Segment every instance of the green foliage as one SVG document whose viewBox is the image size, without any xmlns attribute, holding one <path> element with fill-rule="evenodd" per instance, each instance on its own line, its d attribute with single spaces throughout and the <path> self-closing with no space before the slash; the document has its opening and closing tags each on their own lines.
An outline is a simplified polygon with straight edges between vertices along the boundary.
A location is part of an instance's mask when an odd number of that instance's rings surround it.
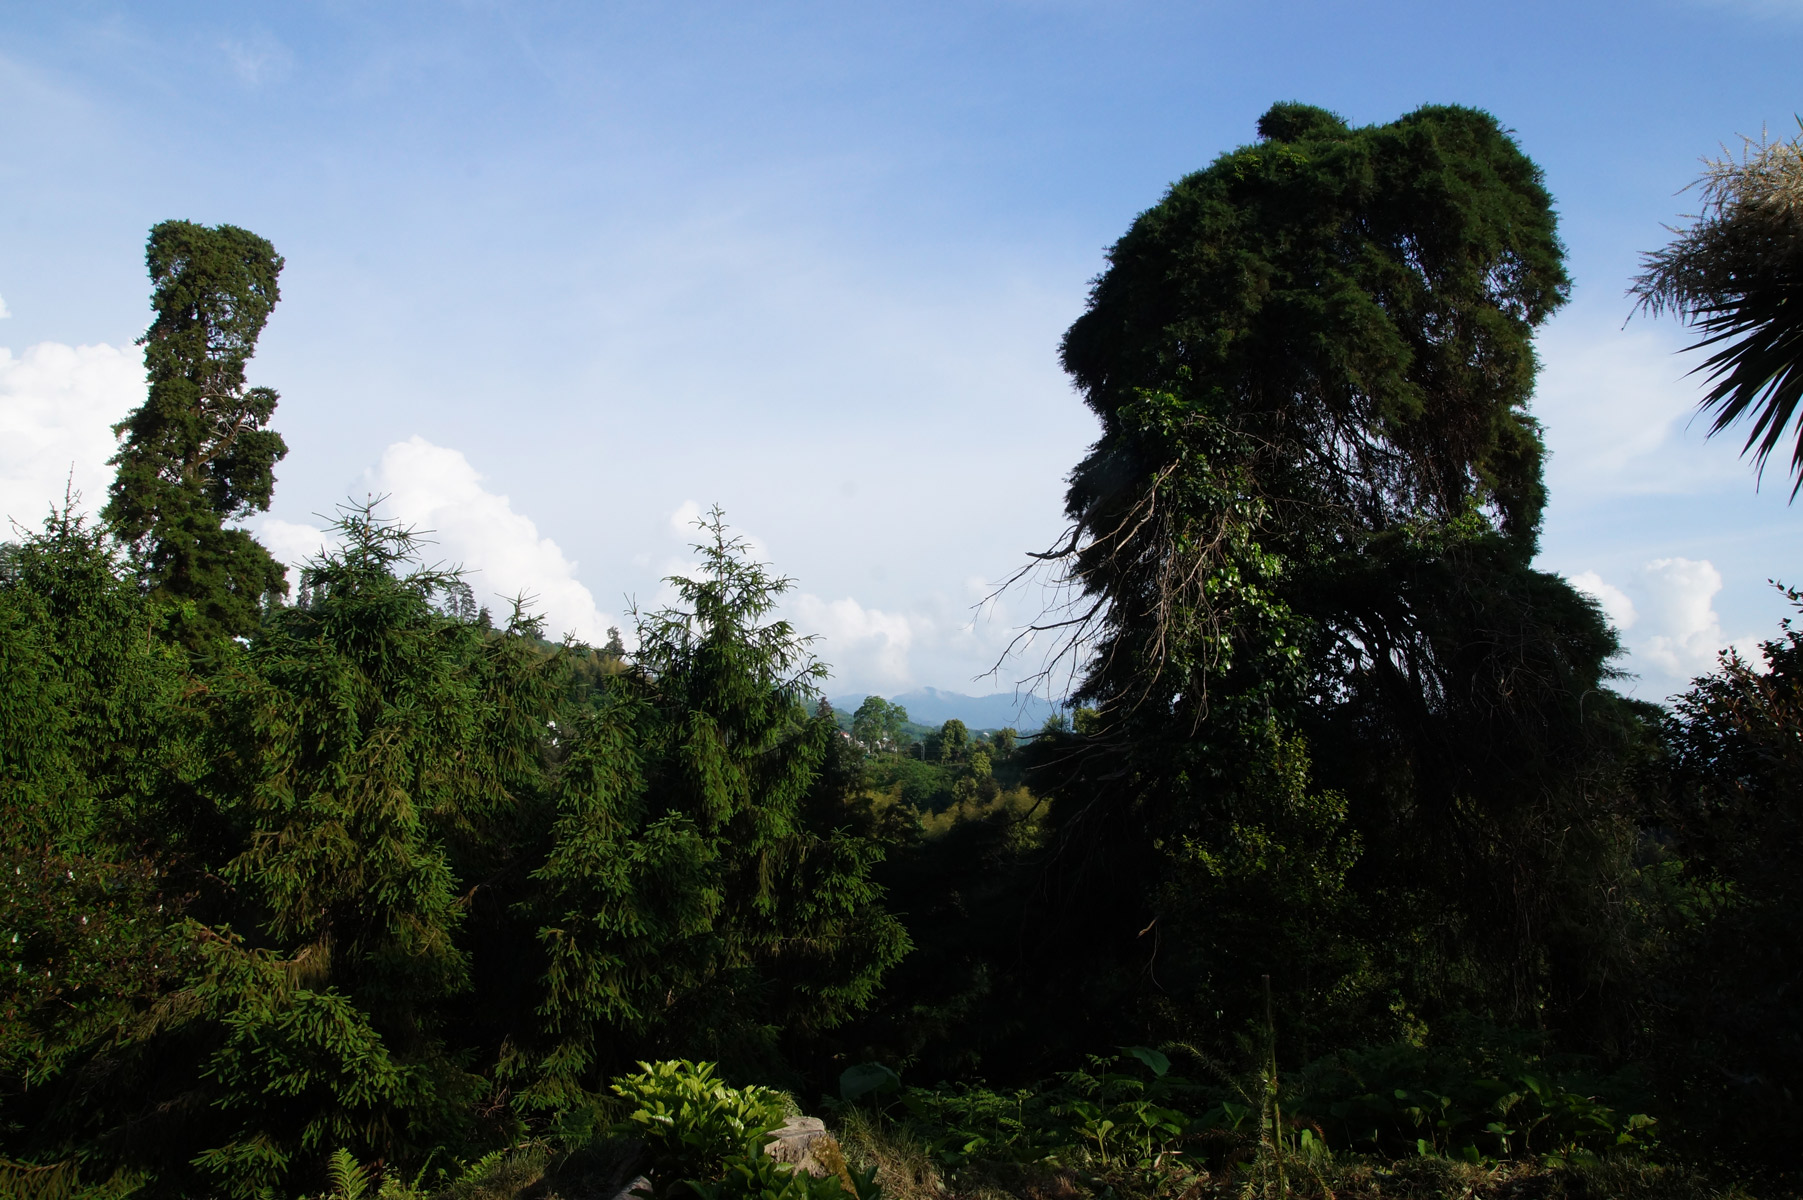
<svg viewBox="0 0 1803 1200">
<path fill-rule="evenodd" d="M 1801 1117 L 1797 1089 L 1803 1078 L 1803 1015 L 1794 985 L 1803 964 L 1796 914 L 1803 909 L 1803 824 L 1791 799 L 1803 784 L 1803 636 L 1787 619 L 1779 636 L 1764 643 L 1757 663 L 1727 652 L 1716 669 L 1679 698 L 1664 727 L 1671 758 L 1656 864 L 1668 874 L 1666 937 L 1643 968 L 1648 1010 L 1656 1019 L 1657 1040 L 1649 1047 L 1693 1143 L 1729 1147 L 1737 1158 L 1784 1167 L 1789 1162 L 1773 1149 L 1779 1131 Z M 1793 607 L 1803 607 L 1803 594 L 1787 591 Z"/>
<path fill-rule="evenodd" d="M 69 1166 L 69 1187 L 80 1162 L 89 1178 L 133 1176 L 88 1160 L 95 1128 L 112 1132 L 135 1107 L 132 1041 L 145 1029 L 180 1020 L 161 997 L 196 961 L 184 913 L 202 882 L 192 858 L 206 846 L 207 833 L 188 826 L 192 779 L 203 768 L 182 657 L 156 637 L 158 615 L 123 574 L 98 532 L 65 511 L 9 551 L 0 578 L 0 1030 L 0 1113 L 9 1157 Z M 44 1187 L 54 1174 L 48 1166 L 27 1168 Z M 114 1082 L 98 1096 L 92 1081 Z"/>
<path fill-rule="evenodd" d="M 615 1132 L 641 1138 L 649 1159 L 646 1169 L 655 1197 L 669 1196 L 677 1184 L 692 1178 L 713 1179 L 720 1177 L 729 1159 L 752 1147 L 747 1157 L 769 1161 L 761 1152 L 764 1135 L 781 1126 L 787 1114 L 783 1095 L 762 1087 L 733 1088 L 714 1075 L 714 1064 L 677 1060 L 640 1064 L 641 1072 L 616 1079 L 610 1089 L 627 1104 L 627 1116 L 615 1126 Z"/>
<path fill-rule="evenodd" d="M 1260 138 L 1177 183 L 1122 236 L 1063 345 L 1063 363 L 1102 424 L 1102 436 L 1070 477 L 1067 538 L 1054 552 L 1075 607 L 1059 616 L 1079 678 L 1072 726 L 1041 731 L 1026 755 L 1034 793 L 1048 797 L 1045 926 L 1014 940 L 1045 1004 L 1019 1053 L 1080 1028 L 1083 1043 L 1187 1036 L 1236 1052 L 1259 1028 L 1261 976 L 1270 975 L 1278 1014 L 1304 1057 L 1330 1045 L 1388 1040 L 1462 1010 L 1529 1022 L 1548 1005 L 1597 1022 L 1598 986 L 1627 951 L 1595 878 L 1626 870 L 1634 841 L 1625 771 L 1640 717 L 1605 694 L 1615 642 L 1594 606 L 1559 579 L 1531 569 L 1543 500 L 1539 427 L 1527 410 L 1534 379 L 1533 331 L 1563 303 L 1569 286 L 1542 173 L 1490 115 L 1433 105 L 1386 124 L 1355 128 L 1321 109 L 1278 104 L 1259 122 Z"/>
<path fill-rule="evenodd" d="M 112 1176 L 96 1184 L 83 1182 L 79 1165 L 74 1159 L 42 1166 L 0 1159 L 0 1195 L 12 1200 L 122 1200 L 137 1191 L 140 1181 L 129 1174 L 115 1172 Z"/>
<path fill-rule="evenodd" d="M 701 1048 L 741 1066 L 771 1064 L 773 1030 L 802 1038 L 837 1025 L 869 1002 L 882 975 L 907 949 L 906 934 L 881 905 L 882 890 L 871 877 L 882 847 L 857 829 L 845 795 L 834 795 L 822 771 L 838 738 L 830 714 L 810 717 L 804 704 L 823 672 L 786 621 L 764 621 L 789 583 L 752 561 L 715 512 L 706 523 L 699 577 L 673 580 L 680 606 L 639 616 L 637 669 L 619 677 L 604 703 L 572 727 L 557 789 L 552 851 L 534 873 L 533 907 L 546 960 L 542 1016 L 547 1040 L 530 1102 L 554 1108 L 569 1103 L 596 1068 L 607 1066 L 616 1030 L 656 1036 L 658 1044 Z"/>
<path fill-rule="evenodd" d="M 970 753 L 971 741 L 968 729 L 962 720 L 952 718 L 944 722 L 939 730 L 927 740 L 926 752 L 929 759 L 947 762 L 961 762 Z"/>
<path fill-rule="evenodd" d="M 471 834 L 500 831 L 525 782 L 505 739 L 508 704 L 525 709 L 527 747 L 539 739 L 557 690 L 525 665 L 505 689 L 495 687 L 492 643 L 432 605 L 452 579 L 434 572 L 400 573 L 412 560 L 412 535 L 354 507 L 338 523 L 344 549 L 306 567 L 308 605 L 282 610 L 249 649 L 245 668 L 213 681 L 214 772 L 206 784 L 222 817 L 240 832 L 239 850 L 220 866 L 244 915 L 254 918 L 255 942 L 227 934 L 208 942 L 208 973 L 196 992 L 219 1025 L 219 1040 L 203 1071 L 216 1095 L 215 1141 L 194 1159 L 225 1191 L 246 1193 L 278 1183 L 327 1145 L 346 1146 L 396 1164 L 416 1161 L 472 1132 L 472 1109 L 485 1084 L 444 1042 L 455 999 L 471 988 L 471 955 L 461 940 L 466 912 L 458 883 Z"/>
<path fill-rule="evenodd" d="M 720 1179 L 715 1182 L 694 1181 L 689 1186 L 703 1200 L 881 1200 L 882 1192 L 876 1181 L 874 1169 L 849 1173 L 854 1187 L 847 1189 L 836 1174 L 815 1178 L 806 1172 L 789 1170 L 754 1146 L 726 1162 Z"/>
<path fill-rule="evenodd" d="M 932 811 L 942 809 L 953 802 L 952 786 L 960 774 L 954 769 L 949 770 L 942 764 L 904 755 L 881 757 L 868 765 L 868 777 L 871 790 L 891 797 L 900 804 L 919 811 Z"/>
<path fill-rule="evenodd" d="M 340 523 L 344 549 L 306 567 L 303 604 L 274 611 L 249 646 L 193 659 L 147 633 L 164 610 L 142 597 L 92 532 L 65 518 L 8 554 L 1 584 L 0 793 L 11 815 L 0 894 L 10 990 L 0 1023 L 0 1095 L 8 1152 L 31 1161 L 89 1160 L 142 1177 L 147 1194 L 281 1195 L 324 1182 L 330 1152 L 379 1163 L 389 1192 L 430 1161 L 515 1141 L 538 1119 L 575 1137 L 609 1066 L 629 1046 L 710 1032 L 749 1059 L 773 1061 L 775 1036 L 828 1027 L 859 1007 L 906 944 L 869 874 L 882 849 L 864 830 L 827 716 L 811 721 L 795 701 L 814 669 L 787 628 L 754 624 L 774 594 L 755 566 L 740 572 L 720 534 L 722 572 L 694 585 L 688 619 L 665 613 L 640 625 L 646 654 L 569 709 L 567 662 L 524 617 L 499 631 L 469 617 L 456 577 L 413 568 L 411 535 L 356 507 Z M 567 971 L 570 927 L 613 921 L 585 979 Z M 602 790 L 620 772 L 642 772 L 631 795 Z"/>
<path fill-rule="evenodd" d="M 1164 882 L 1149 898 L 1174 943 L 1160 969 L 1165 987 L 1206 994 L 1203 1003 L 1244 1013 L 1257 1013 L 1269 979 L 1280 979 L 1307 998 L 1293 1020 L 1304 1038 L 1314 1031 L 1309 1027 L 1357 989 L 1371 986 L 1372 952 L 1358 941 L 1359 903 L 1351 882 L 1363 848 L 1357 831 L 1348 827 L 1346 798 L 1315 783 L 1304 738 L 1282 735 L 1273 724 L 1266 727 L 1264 744 L 1252 746 L 1236 788 L 1164 842 Z"/>
<path fill-rule="evenodd" d="M 871 695 L 862 701 L 853 716 L 851 730 L 852 736 L 868 751 L 903 749 L 907 741 L 905 729 L 908 723 L 908 717 L 905 707 L 894 704 L 879 696 Z"/>
<path fill-rule="evenodd" d="M 1643 1089 L 1634 1078 L 1594 1076 L 1583 1064 L 1540 1060 L 1505 1049 L 1472 1055 L 1402 1045 L 1339 1053 L 1312 1065 L 1303 1074 L 1301 1110 L 1319 1124 L 1333 1145 L 1392 1157 L 1414 1153 L 1441 1155 L 1475 1161 L 1509 1159 L 1588 1161 L 1613 1152 L 1644 1152 L 1658 1146 L 1654 1119 L 1598 1097 L 1609 1092 L 1631 1104 Z"/>
<path fill-rule="evenodd" d="M 418 1177 L 410 1183 L 380 1165 L 362 1166 L 348 1150 L 341 1147 L 333 1152 L 326 1161 L 326 1174 L 331 1189 L 318 1200 L 427 1200 L 428 1192 L 422 1189 Z M 490 1168 L 491 1164 L 484 1160 L 480 1169 Z"/>
<path fill-rule="evenodd" d="M 281 260 L 250 234 L 169 222 L 152 232 L 151 398 L 121 426 L 105 532 L 54 513 L 42 533 L 0 549 L 0 1192 L 28 1195 L 445 1200 L 590 1193 L 648 1166 L 657 1197 L 896 1200 L 1001 1189 L 1035 1197 L 1621 1191 L 1703 1186 L 1633 1164 L 1634 1155 L 1684 1153 L 1795 1173 L 1784 1153 L 1802 1092 L 1803 637 L 1786 626 L 1755 667 L 1730 654 L 1667 715 L 1611 692 L 1614 640 L 1595 604 L 1532 566 L 1543 499 L 1531 336 L 1568 290 L 1549 198 L 1535 166 L 1487 113 L 1435 106 L 1363 130 L 1305 105 L 1276 105 L 1259 140 L 1179 182 L 1113 249 L 1063 361 L 1103 424 L 1068 491 L 1070 716 L 976 740 L 959 720 L 932 732 L 879 696 L 846 719 L 815 700 L 826 669 L 778 610 L 790 582 L 752 559 L 715 510 L 670 608 L 635 613 L 635 648 L 550 643 L 527 612 L 498 624 L 454 571 L 420 570 L 411 532 L 348 508 L 339 550 L 307 564 L 292 607 L 277 603 L 282 569 L 228 522 L 267 507 L 282 444 L 244 371 L 274 301 Z M 1762 325 L 1755 351 L 1718 353 L 1723 422 L 1760 407 L 1756 458 L 1789 426 L 1772 279 L 1783 274 L 1790 151 L 1766 149 L 1713 177 L 1712 211 L 1642 282 L 1715 335 Z M 763 1153 L 788 1100 L 836 1084 L 848 1136 L 895 1136 L 861 1171 L 833 1160 L 815 1180 Z"/>
<path fill-rule="evenodd" d="M 1285 1195 L 1320 1184 L 1336 1156 L 1374 1150 L 1387 1157 L 1426 1155 L 1480 1163 L 1515 1157 L 1562 1163 L 1597 1163 L 1654 1146 L 1649 1117 L 1628 1116 L 1571 1085 L 1589 1080 L 1533 1074 L 1548 1064 L 1517 1057 L 1505 1079 L 1482 1074 L 1501 1060 L 1480 1063 L 1400 1045 L 1316 1062 L 1280 1082 L 1270 1063 L 1238 1076 L 1203 1062 L 1214 1079 L 1204 1082 L 1176 1074 L 1162 1051 L 1129 1046 L 1117 1057 L 1092 1057 L 1086 1067 L 1032 1087 L 1001 1091 L 966 1084 L 903 1089 L 877 1120 L 907 1132 L 951 1185 L 1021 1182 L 1036 1172 L 1063 1172 L 1095 1191 L 1110 1188 L 1140 1195 L 1175 1194 L 1196 1183 L 1231 1178 L 1251 1194 Z"/>
<path fill-rule="evenodd" d="M 1179 1189 L 1195 1172 L 1181 1167 L 1186 1140 L 1220 1123 L 1220 1113 L 1201 1114 L 1207 1104 L 1196 1086 L 1178 1076 L 1152 1073 L 1130 1053 L 1119 1058 L 1092 1057 L 1087 1067 L 1038 1086 L 1003 1092 L 967 1085 L 904 1089 L 888 1111 L 920 1139 L 930 1159 L 953 1181 L 985 1178 L 1033 1167 L 1069 1170 L 1092 1183 L 1137 1181 L 1135 1191 L 1162 1174 Z"/>
<path fill-rule="evenodd" d="M 288 590 L 283 569 L 251 535 L 224 523 L 269 508 L 274 483 L 273 466 L 287 454 L 281 435 L 266 428 L 279 398 L 267 387 L 246 388 L 245 367 L 277 298 L 282 261 L 268 241 L 233 226 L 206 227 L 183 221 L 166 221 L 151 229 L 147 254 L 156 318 L 142 339 L 150 391 L 145 403 L 114 428 L 124 441 L 112 462 L 119 468 L 103 515 L 130 550 L 144 586 L 178 606 L 178 636 L 192 647 L 224 637 L 246 637 L 256 628 L 263 597 Z"/>
</svg>

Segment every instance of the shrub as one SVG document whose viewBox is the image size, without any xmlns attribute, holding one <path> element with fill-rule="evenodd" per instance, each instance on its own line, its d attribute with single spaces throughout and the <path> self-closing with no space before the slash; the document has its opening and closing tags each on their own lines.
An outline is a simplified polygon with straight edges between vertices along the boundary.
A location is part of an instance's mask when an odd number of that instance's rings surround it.
<svg viewBox="0 0 1803 1200">
<path fill-rule="evenodd" d="M 748 1146 L 760 1159 L 763 1136 L 783 1124 L 789 1107 L 781 1093 L 757 1086 L 733 1088 L 715 1076 L 713 1064 L 674 1060 L 653 1064 L 640 1062 L 641 1072 L 615 1080 L 610 1088 L 630 1107 L 627 1117 L 614 1126 L 614 1132 L 642 1139 L 648 1158 L 646 1173 L 655 1196 L 662 1200 L 680 1183 L 696 1180 L 711 1181 L 721 1177 L 729 1160 L 743 1158 Z"/>
</svg>

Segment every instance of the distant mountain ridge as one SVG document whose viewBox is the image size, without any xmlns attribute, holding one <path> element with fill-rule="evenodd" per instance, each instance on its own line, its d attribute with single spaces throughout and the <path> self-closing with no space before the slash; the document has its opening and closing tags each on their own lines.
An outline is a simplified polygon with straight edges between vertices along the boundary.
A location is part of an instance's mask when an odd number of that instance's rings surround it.
<svg viewBox="0 0 1803 1200">
<path fill-rule="evenodd" d="M 926 687 L 884 698 L 905 708 L 911 722 L 935 727 L 950 719 L 962 720 L 971 729 L 993 729 L 1009 727 L 1025 732 L 1037 731 L 1050 716 L 1063 708 L 1037 695 L 1008 692 L 972 696 Z M 853 713 L 870 692 L 828 699 L 834 708 Z"/>
</svg>

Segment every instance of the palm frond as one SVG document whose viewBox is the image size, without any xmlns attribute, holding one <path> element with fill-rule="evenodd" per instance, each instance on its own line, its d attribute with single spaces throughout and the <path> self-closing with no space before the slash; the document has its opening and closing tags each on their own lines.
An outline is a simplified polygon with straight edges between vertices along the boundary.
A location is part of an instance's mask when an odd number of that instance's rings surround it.
<svg viewBox="0 0 1803 1200">
<path fill-rule="evenodd" d="M 1693 348 L 1720 347 L 1695 370 L 1706 374 L 1712 384 L 1700 407 L 1715 414 L 1709 431 L 1711 436 L 1746 418 L 1753 422 L 1742 452 L 1750 455 L 1762 475 L 1768 458 L 1790 431 L 1795 439 L 1790 463 L 1794 478 L 1793 499 L 1803 487 L 1803 425 L 1796 412 L 1803 399 L 1803 287 L 1756 292 L 1699 320 L 1705 335 Z"/>
<path fill-rule="evenodd" d="M 1788 437 L 1792 438 L 1793 500 L 1803 487 L 1803 420 L 1798 411 L 1803 395 L 1803 132 L 1795 141 L 1745 140 L 1742 156 L 1707 160 L 1699 186 L 1704 210 L 1666 246 L 1643 257 L 1643 269 L 1631 289 L 1639 308 L 1655 315 L 1668 310 L 1686 319 L 1704 335 L 1691 349 L 1716 348 L 1695 371 L 1705 374 L 1711 385 L 1700 406 L 1713 414 L 1711 437 L 1744 420 L 1753 425 L 1741 452 L 1751 456 L 1761 476 L 1771 453 Z"/>
</svg>

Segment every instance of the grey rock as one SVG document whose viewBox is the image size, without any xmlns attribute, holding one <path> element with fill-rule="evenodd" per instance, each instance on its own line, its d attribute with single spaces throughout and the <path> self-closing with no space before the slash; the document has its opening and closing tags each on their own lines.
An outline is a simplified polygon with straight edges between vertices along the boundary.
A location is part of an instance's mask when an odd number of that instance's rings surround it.
<svg viewBox="0 0 1803 1200">
<path fill-rule="evenodd" d="M 821 1119 L 803 1116 L 790 1118 L 772 1134 L 772 1139 L 764 1148 L 764 1152 L 777 1160 L 817 1178 L 838 1173 L 842 1161 L 836 1139 L 827 1131 Z"/>
<path fill-rule="evenodd" d="M 611 1200 L 643 1200 L 643 1196 L 634 1193 L 650 1194 L 651 1184 L 647 1177 L 641 1175 L 629 1181 Z"/>
</svg>

